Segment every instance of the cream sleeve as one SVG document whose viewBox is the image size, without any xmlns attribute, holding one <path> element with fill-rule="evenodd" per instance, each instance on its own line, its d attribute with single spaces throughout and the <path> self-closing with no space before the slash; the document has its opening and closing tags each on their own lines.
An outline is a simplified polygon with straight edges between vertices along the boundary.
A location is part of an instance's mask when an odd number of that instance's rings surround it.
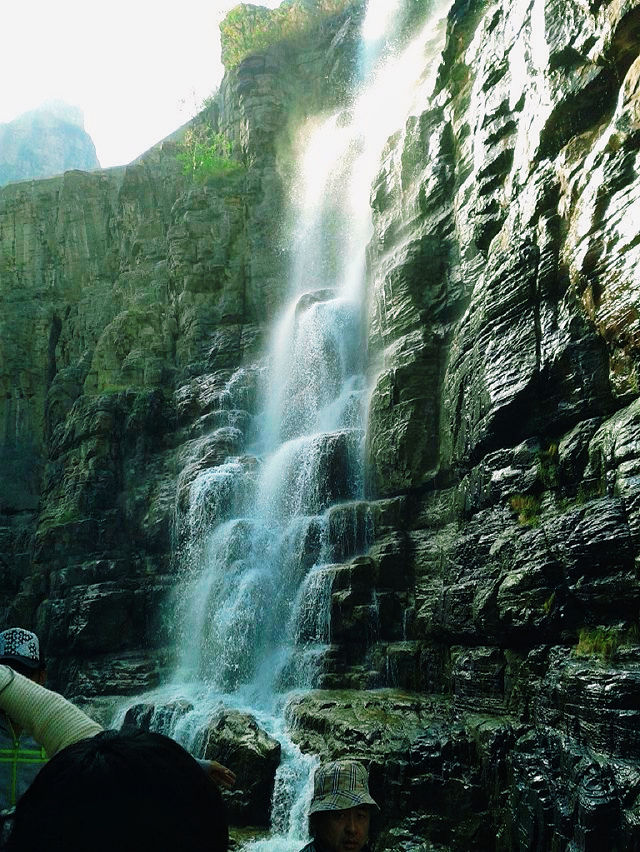
<svg viewBox="0 0 640 852">
<path fill-rule="evenodd" d="M 34 737 L 44 748 L 49 758 L 65 747 L 82 739 L 95 735 L 101 731 L 102 727 L 83 712 L 60 695 L 26 678 L 4 665 L 0 665 L 0 707 L 10 718 L 14 722 Z"/>
</svg>

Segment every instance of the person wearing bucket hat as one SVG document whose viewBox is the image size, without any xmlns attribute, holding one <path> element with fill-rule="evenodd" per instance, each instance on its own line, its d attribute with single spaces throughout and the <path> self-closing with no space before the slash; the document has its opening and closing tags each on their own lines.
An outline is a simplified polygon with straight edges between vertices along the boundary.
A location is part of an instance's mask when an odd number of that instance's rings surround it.
<svg viewBox="0 0 640 852">
<path fill-rule="evenodd" d="M 25 732 L 16 721 L 0 710 L 0 813 L 13 808 L 20 797 L 32 782 L 47 759 L 45 751 L 38 742 Z M 0 632 L 0 664 L 5 664 L 35 683 L 44 684 L 46 677 L 46 669 L 38 638 L 35 633 L 20 627 L 13 627 Z"/>
<path fill-rule="evenodd" d="M 321 764 L 314 774 L 314 792 L 309 811 L 309 830 L 313 840 L 300 852 L 365 852 L 368 848 L 371 811 L 380 809 L 369 793 L 367 769 L 358 760 L 342 759 Z"/>
</svg>

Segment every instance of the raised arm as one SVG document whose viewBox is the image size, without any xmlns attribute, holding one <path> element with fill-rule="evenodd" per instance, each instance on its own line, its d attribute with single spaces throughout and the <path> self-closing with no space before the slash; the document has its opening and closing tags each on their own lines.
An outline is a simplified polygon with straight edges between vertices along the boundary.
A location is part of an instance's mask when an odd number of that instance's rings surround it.
<svg viewBox="0 0 640 852">
<path fill-rule="evenodd" d="M 0 707 L 15 723 L 23 728 L 43 746 L 48 756 L 51 757 L 63 748 L 82 739 L 95 735 L 101 731 L 102 727 L 64 697 L 28 679 L 4 665 L 0 665 Z"/>
</svg>

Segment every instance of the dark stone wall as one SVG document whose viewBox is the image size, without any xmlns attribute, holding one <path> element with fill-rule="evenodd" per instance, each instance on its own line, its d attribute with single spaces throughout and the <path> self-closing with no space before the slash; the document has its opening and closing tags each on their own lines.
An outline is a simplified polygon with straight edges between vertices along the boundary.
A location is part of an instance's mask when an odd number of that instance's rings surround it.
<svg viewBox="0 0 640 852">
<path fill-rule="evenodd" d="M 367 498 L 330 510 L 335 542 L 330 644 L 318 690 L 293 702 L 287 712 L 300 747 L 324 755 L 358 754 L 371 764 L 373 791 L 382 803 L 378 849 L 581 850 L 640 849 L 640 636 L 640 445 L 638 271 L 640 6 L 635 2 L 505 4 L 488 0 L 456 0 L 448 10 L 446 42 L 434 95 L 389 142 L 372 194 L 374 233 L 369 249 L 369 355 L 372 392 L 367 439 Z M 305 51 L 286 43 L 249 58 L 227 77 L 208 117 L 235 141 L 245 171 L 199 186 L 186 186 L 170 140 L 128 168 L 7 188 L 0 193 L 0 402 L 2 417 L 0 548 L 4 620 L 36 625 L 50 650 L 53 683 L 73 698 L 142 692 L 172 664 L 171 617 L 177 566 L 189 543 L 186 515 L 189 484 L 199 472 L 243 454 L 255 398 L 264 332 L 281 303 L 287 267 L 281 228 L 293 133 L 300 118 L 341 102 L 349 83 L 359 12 L 350 10 Z"/>
<path fill-rule="evenodd" d="M 375 530 L 373 546 L 335 572 L 332 614 L 332 642 L 323 682 L 333 693 L 331 714 L 359 706 L 361 690 L 401 689 L 416 697 L 412 709 L 425 724 L 424 733 L 412 733 L 394 721 L 407 739 L 394 743 L 375 714 L 363 710 L 364 746 L 348 740 L 348 724 L 326 719 L 322 694 L 298 701 L 294 712 L 303 746 L 340 755 L 354 749 L 370 760 L 386 807 L 383 849 L 638 849 L 638 687 L 639 683 L 638 472 L 640 468 L 637 325 L 639 242 L 632 222 L 638 199 L 638 70 L 638 4 L 534 4 L 524 7 L 473 1 L 452 5 L 435 99 L 390 142 L 373 195 L 375 233 L 370 246 L 369 341 L 374 383 L 367 439 L 369 515 Z M 368 745 L 385 743 L 372 759 Z"/>
<path fill-rule="evenodd" d="M 74 171 L 57 178 L 12 185 L 0 191 L 0 564 L 4 582 L 0 593 L 1 621 L 37 627 L 48 650 L 50 682 L 70 696 L 139 692 L 155 684 L 170 663 L 173 644 L 168 632 L 181 547 L 179 516 L 188 484 L 197 473 L 241 451 L 255 396 L 255 378 L 264 332 L 281 303 L 286 285 L 287 257 L 282 247 L 285 190 L 296 124 L 302 115 L 335 105 L 345 99 L 353 69 L 360 7 L 352 3 L 346 11 L 326 20 L 307 43 L 283 42 L 247 59 L 226 77 L 211 105 L 196 121 L 209 121 L 232 141 L 241 170 L 200 184 L 189 184 L 176 157 L 178 141 L 169 138 L 128 167 L 89 173 Z M 242 364 L 247 365 L 231 401 L 227 383 Z"/>
</svg>

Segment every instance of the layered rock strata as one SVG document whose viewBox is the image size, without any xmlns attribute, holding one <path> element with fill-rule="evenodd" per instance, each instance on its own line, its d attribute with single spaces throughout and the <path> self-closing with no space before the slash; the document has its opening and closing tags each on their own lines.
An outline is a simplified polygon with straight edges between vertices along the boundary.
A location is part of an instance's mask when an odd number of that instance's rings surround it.
<svg viewBox="0 0 640 852">
<path fill-rule="evenodd" d="M 177 158 L 179 141 L 167 140 L 128 167 L 89 173 L 74 171 L 57 178 L 8 186 L 0 194 L 0 423 L 0 567 L 4 581 L 2 593 L 3 621 L 29 623 L 38 628 L 49 651 L 51 681 L 76 695 L 138 691 L 156 683 L 169 655 L 165 612 L 173 607 L 170 595 L 180 563 L 181 523 L 174 519 L 190 477 L 223 461 L 230 454 L 240 454 L 255 395 L 251 368 L 237 381 L 231 377 L 243 362 L 251 366 L 261 351 L 264 332 L 281 302 L 288 263 L 281 242 L 287 179 L 297 119 L 343 99 L 353 70 L 360 9 L 352 8 L 324 22 L 305 44 L 284 42 L 243 62 L 224 82 L 212 104 L 200 118 L 228 137 L 241 168 L 201 185 L 188 182 Z"/>
<path fill-rule="evenodd" d="M 372 195 L 374 232 L 369 249 L 369 346 L 372 395 L 367 433 L 367 499 L 328 508 L 333 533 L 331 643 L 317 691 L 294 700 L 287 709 L 293 735 L 303 750 L 333 756 L 356 753 L 371 763 L 373 791 L 382 803 L 380 849 L 640 849 L 640 647 L 639 643 L 640 423 L 638 348 L 640 4 L 628 0 L 591 2 L 456 0 L 448 12 L 446 45 L 435 94 L 389 143 Z M 170 661 L 170 590 L 175 584 L 174 545 L 188 549 L 187 488 L 198 472 L 244 454 L 264 328 L 282 300 L 286 263 L 279 240 L 294 119 L 322 107 L 321 74 L 332 78 L 331 102 L 342 96 L 357 19 L 346 14 L 306 55 L 283 45 L 250 57 L 225 79 L 213 119 L 240 146 L 247 173 L 200 187 L 186 187 L 169 145 L 126 170 L 63 178 L 4 190 L 0 197 L 3 419 L 2 556 L 7 617 L 37 624 L 52 651 L 54 681 L 74 696 L 137 692 L 154 683 Z"/>
<path fill-rule="evenodd" d="M 436 806 L 418 830 L 418 801 L 406 806 L 408 831 L 443 848 L 638 848 L 638 703 L 640 587 L 638 581 L 638 352 L 634 340 L 638 296 L 638 4 L 456 3 L 449 12 L 447 44 L 436 94 L 426 111 L 410 120 L 400 138 L 392 139 L 373 197 L 375 231 L 371 246 L 370 347 L 375 378 L 368 434 L 370 490 L 377 539 L 367 555 L 343 566 L 331 616 L 335 652 L 325 680 L 328 686 L 393 686 L 445 699 L 426 731 L 444 725 L 439 758 L 414 781 L 422 737 L 412 734 L 402 747 L 406 786 L 441 784 L 458 736 L 466 737 L 468 750 L 458 774 L 479 797 L 473 807 L 460 792 L 449 823 L 437 824 L 447 808 Z M 315 697 L 299 703 L 301 737 L 324 722 Z M 454 823 L 459 811 L 491 813 L 490 839 L 480 824 Z M 326 747 L 340 754 L 355 746 L 341 738 L 328 722 Z M 367 639 L 357 616 L 364 606 L 377 620 Z M 479 728 L 467 714 L 483 714 Z"/>
</svg>

